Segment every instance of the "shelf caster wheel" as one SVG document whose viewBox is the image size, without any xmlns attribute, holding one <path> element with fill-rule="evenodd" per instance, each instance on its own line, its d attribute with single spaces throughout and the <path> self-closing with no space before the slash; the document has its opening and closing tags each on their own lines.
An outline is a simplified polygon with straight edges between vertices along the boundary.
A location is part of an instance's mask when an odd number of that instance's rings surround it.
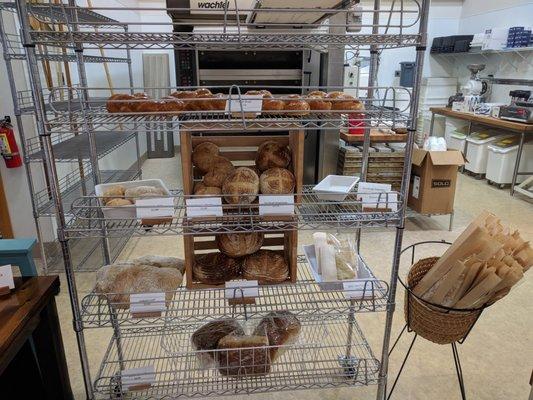
<svg viewBox="0 0 533 400">
<path fill-rule="evenodd" d="M 350 357 L 343 356 L 339 356 L 338 359 L 340 365 L 344 371 L 344 377 L 348 379 L 352 379 L 357 378 L 360 366 L 360 361 L 354 356 L 348 356 Z"/>
<path fill-rule="evenodd" d="M 494 184 L 494 182 L 490 180 L 487 180 L 487 184 L 490 186 L 493 186 Z"/>
<path fill-rule="evenodd" d="M 115 400 L 122 400 L 123 396 L 121 388 L 121 379 L 119 374 L 115 374 L 111 379 L 110 381 L 111 391 L 111 395 L 110 399 Z"/>
<path fill-rule="evenodd" d="M 482 180 L 484 178 L 484 174 L 483 174 L 477 173 L 479 174 L 474 174 L 474 178 L 477 180 Z"/>
<path fill-rule="evenodd" d="M 500 190 L 505 189 L 506 185 L 507 184 L 498 184 L 497 186 Z"/>
</svg>

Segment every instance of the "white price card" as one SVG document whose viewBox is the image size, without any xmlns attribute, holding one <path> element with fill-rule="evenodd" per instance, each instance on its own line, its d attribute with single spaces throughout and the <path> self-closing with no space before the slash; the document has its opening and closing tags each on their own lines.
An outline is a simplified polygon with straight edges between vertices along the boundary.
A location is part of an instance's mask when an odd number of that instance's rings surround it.
<svg viewBox="0 0 533 400">
<path fill-rule="evenodd" d="M 0 266 L 0 288 L 4 287 L 8 287 L 9 289 L 13 289 L 15 288 L 13 276 L 12 266 L 10 265 L 3 265 L 5 266 Z"/>
<path fill-rule="evenodd" d="M 419 176 L 413 175 L 412 193 L 412 196 L 417 199 L 419 198 L 420 188 L 420 183 L 421 181 Z"/>
<path fill-rule="evenodd" d="M 158 315 L 166 309 L 166 302 L 165 293 L 159 292 L 155 293 L 146 293 L 130 294 L 130 311 L 132 315 L 137 316 Z"/>
<path fill-rule="evenodd" d="M 382 209 L 389 209 L 394 212 L 398 210 L 398 198 L 397 193 L 390 193 L 393 187 L 389 184 L 383 184 L 367 182 L 359 182 L 357 195 L 358 199 L 362 201 L 363 208 Z"/>
<path fill-rule="evenodd" d="M 165 217 L 172 217 L 174 213 L 174 200 L 171 196 L 166 198 L 140 198 L 135 201 L 136 211 L 138 219 L 149 219 Z"/>
<path fill-rule="evenodd" d="M 198 198 L 186 199 L 186 209 L 188 217 L 206 217 L 210 216 L 221 217 L 223 216 L 222 201 L 220 197 L 208 197 L 204 198 Z"/>
<path fill-rule="evenodd" d="M 259 296 L 259 284 L 257 280 L 239 280 L 237 281 L 229 281 L 225 283 L 225 297 L 228 299 L 255 298 Z"/>
<path fill-rule="evenodd" d="M 373 298 L 373 293 L 375 285 L 372 280 L 368 280 L 361 280 L 347 281 L 343 282 L 343 286 L 344 294 L 347 299 L 364 300 Z"/>
<path fill-rule="evenodd" d="M 294 195 L 279 195 L 281 196 L 259 195 L 259 215 L 281 215 L 294 214 Z"/>
<path fill-rule="evenodd" d="M 241 95 L 239 99 L 238 94 L 231 94 L 229 99 L 226 103 L 226 112 L 237 113 L 254 113 L 258 114 L 262 111 L 263 95 Z"/>
<path fill-rule="evenodd" d="M 152 365 L 148 365 L 143 367 L 127 369 L 121 371 L 121 376 L 122 390 L 125 391 L 141 390 L 150 387 L 155 381 L 155 367 Z"/>
</svg>

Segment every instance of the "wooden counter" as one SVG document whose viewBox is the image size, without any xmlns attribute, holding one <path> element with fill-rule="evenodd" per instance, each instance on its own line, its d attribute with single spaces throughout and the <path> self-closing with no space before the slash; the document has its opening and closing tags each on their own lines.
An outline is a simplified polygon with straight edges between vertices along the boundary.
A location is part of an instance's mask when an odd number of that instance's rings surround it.
<svg viewBox="0 0 533 400">
<path fill-rule="evenodd" d="M 453 111 L 452 109 L 444 107 L 434 107 L 429 110 L 434 114 L 460 119 L 476 123 L 501 129 L 512 130 L 510 131 L 518 132 L 533 133 L 533 124 L 529 124 L 504 120 L 484 115 L 479 115 L 471 113 Z"/>
</svg>

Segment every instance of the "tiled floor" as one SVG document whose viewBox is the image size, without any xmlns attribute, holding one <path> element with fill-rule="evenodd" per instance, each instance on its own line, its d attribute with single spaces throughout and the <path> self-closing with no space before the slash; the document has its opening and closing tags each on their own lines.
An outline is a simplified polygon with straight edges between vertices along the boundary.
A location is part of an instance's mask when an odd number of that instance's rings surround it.
<svg viewBox="0 0 533 400">
<path fill-rule="evenodd" d="M 533 303 L 531 299 L 533 280 L 530 271 L 527 277 L 504 299 L 485 311 L 468 340 L 460 348 L 468 398 L 476 400 L 512 400 L 527 399 L 530 390 L 529 381 L 533 364 Z M 533 241 L 533 204 L 523 199 L 511 198 L 507 191 L 495 189 L 484 182 L 460 175 L 457 189 L 455 226 L 452 232 L 447 231 L 447 217 L 418 217 L 408 221 L 404 237 L 404 246 L 423 240 L 454 239 L 472 218 L 485 208 L 494 212 L 513 227 L 519 229 L 525 238 Z M 393 397 L 397 399 L 443 400 L 460 398 L 450 346 L 437 346 L 422 339 L 417 342 Z M 65 279 L 62 275 L 62 291 L 57 300 L 73 389 L 78 400 L 85 397 L 76 341 L 72 326 L 71 310 Z M 390 229 L 364 232 L 362 252 L 378 277 L 388 281 L 395 231 Z M 125 259 L 146 254 L 181 255 L 183 250 L 181 237 L 132 238 L 120 256 Z M 255 395 L 257 399 L 273 399 L 283 397 L 289 399 L 375 399 L 376 386 L 364 388 L 316 390 Z M 161 177 L 171 188 L 180 182 L 180 167 L 177 159 L 149 160 L 144 165 L 144 178 Z M 84 331 L 93 377 L 97 370 L 111 334 L 109 329 Z M 365 314 L 357 318 L 375 352 L 379 356 L 383 332 L 384 314 Z M 390 372 L 394 378 L 411 338 L 404 337 L 391 357 Z M 94 284 L 94 273 L 81 273 L 76 276 L 80 297 L 89 292 Z M 394 319 L 393 338 L 398 334 L 404 324 L 403 307 L 403 292 L 399 290 L 397 298 L 397 312 Z M 429 246 L 420 252 L 419 256 L 442 254 L 443 247 Z M 309 242 L 309 231 L 300 234 L 300 245 Z M 409 266 L 404 262 L 399 273 L 404 277 Z"/>
</svg>

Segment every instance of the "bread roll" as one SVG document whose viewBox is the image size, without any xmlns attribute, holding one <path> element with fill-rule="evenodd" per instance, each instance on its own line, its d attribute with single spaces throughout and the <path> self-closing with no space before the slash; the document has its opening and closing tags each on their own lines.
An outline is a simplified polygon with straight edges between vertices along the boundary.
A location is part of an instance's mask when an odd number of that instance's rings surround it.
<svg viewBox="0 0 533 400">
<path fill-rule="evenodd" d="M 143 293 L 166 292 L 165 296 L 167 303 L 171 301 L 175 291 L 180 285 L 183 278 L 181 272 L 174 268 L 160 268 L 148 265 L 141 265 L 129 263 L 124 264 L 108 265 L 101 268 L 97 271 L 96 278 L 95 293 L 100 294 L 107 295 L 108 300 L 117 308 L 129 308 L 130 304 L 130 293 Z"/>
<path fill-rule="evenodd" d="M 363 104 L 357 99 L 350 95 L 338 91 L 336 92 L 332 92 L 328 94 L 326 98 L 332 103 L 332 110 L 339 111 L 344 111 L 346 112 L 363 110 L 364 108 Z"/>
<path fill-rule="evenodd" d="M 191 99 L 197 97 L 196 92 L 192 91 L 178 91 L 170 94 L 170 96 L 174 97 L 178 99 Z"/>
<path fill-rule="evenodd" d="M 106 108 L 108 112 L 113 113 L 124 113 L 131 112 L 131 101 L 135 98 L 128 94 L 113 94 L 108 100 L 106 104 Z"/>
<path fill-rule="evenodd" d="M 199 169 L 202 174 L 205 174 L 210 171 L 213 167 L 215 160 L 214 156 L 219 156 L 219 149 L 217 145 L 211 142 L 206 141 L 199 144 L 194 148 L 192 155 L 192 161 L 193 165 Z"/>
<path fill-rule="evenodd" d="M 145 93 L 135 93 L 132 100 L 130 100 L 130 102 L 129 107 L 131 112 L 138 112 L 138 110 L 140 106 L 145 100 L 149 100 L 149 96 Z"/>
<path fill-rule="evenodd" d="M 283 310 L 281 311 L 273 311 L 269 313 L 263 318 L 255 329 L 253 334 L 260 336 L 267 336 L 270 347 L 270 358 L 273 363 L 281 354 L 281 348 L 271 346 L 287 346 L 295 343 L 297 340 L 301 330 L 301 324 L 296 315 L 288 311 Z"/>
<path fill-rule="evenodd" d="M 214 252 L 212 253 L 202 254 L 196 255 L 193 267 L 193 273 L 194 279 L 205 284 L 214 285 L 220 285 L 230 280 L 237 278 L 240 274 L 240 263 L 238 260 L 228 257 L 222 253 L 218 252 Z"/>
<path fill-rule="evenodd" d="M 111 207 L 124 206 L 133 204 L 130 200 L 126 199 L 119 198 L 115 198 L 110 200 L 105 203 L 106 206 Z"/>
<path fill-rule="evenodd" d="M 197 355 L 203 365 L 209 364 L 210 361 L 214 361 L 215 352 L 213 350 L 217 349 L 220 340 L 224 337 L 230 334 L 241 335 L 245 334 L 237 320 L 228 318 L 210 322 L 202 326 L 193 333 L 191 337 L 191 342 L 195 351 L 208 351 L 205 353 L 198 353 Z"/>
<path fill-rule="evenodd" d="M 194 194 L 201 189 L 205 188 L 207 186 L 202 182 L 204 181 L 196 181 L 198 182 L 194 182 L 193 190 L 193 194 Z"/>
<path fill-rule="evenodd" d="M 195 92 L 197 96 L 205 96 L 212 95 L 212 93 L 209 89 L 205 88 L 200 88 L 195 91 Z"/>
<path fill-rule="evenodd" d="M 289 166 L 291 159 L 291 155 L 289 149 L 285 146 L 283 146 L 273 141 L 266 141 L 259 146 L 256 157 L 255 161 L 257 166 L 261 171 L 265 171 L 271 168 L 286 168 Z"/>
<path fill-rule="evenodd" d="M 262 233 L 256 232 L 252 232 L 250 233 L 238 233 L 220 234 L 216 236 L 216 242 L 219 250 L 230 257 L 238 258 L 255 253 L 261 248 L 264 238 Z"/>
<path fill-rule="evenodd" d="M 144 113 L 148 113 L 165 111 L 164 108 L 164 103 L 160 101 L 152 100 L 143 100 L 145 101 L 140 101 L 136 107 L 136 112 Z"/>
<path fill-rule="evenodd" d="M 288 115 L 293 116 L 304 116 L 309 114 L 310 109 L 310 105 L 305 101 L 303 101 L 299 95 L 289 95 L 287 102 L 286 100 L 283 111 L 289 111 Z"/>
<path fill-rule="evenodd" d="M 184 260 L 179 258 L 166 256 L 152 255 L 147 255 L 140 257 L 133 260 L 135 264 L 149 265 L 160 268 L 174 268 L 178 270 L 183 274 L 184 273 L 185 265 Z"/>
<path fill-rule="evenodd" d="M 285 282 L 289 277 L 289 267 L 284 257 L 277 252 L 270 250 L 259 250 L 259 251 L 245 258 L 242 267 L 242 274 L 245 280 L 258 280 L 259 284 L 275 284 Z"/>
<path fill-rule="evenodd" d="M 171 112 L 180 112 L 184 110 L 185 110 L 185 103 L 182 101 L 172 96 L 167 96 L 162 99 L 162 106 L 164 109 L 164 111 Z"/>
<path fill-rule="evenodd" d="M 264 99 L 262 103 L 262 111 L 280 111 L 284 109 L 285 102 L 281 100 L 274 99 L 272 95 L 269 91 L 265 90 L 254 90 L 246 92 L 246 95 L 262 95 Z"/>
<path fill-rule="evenodd" d="M 308 92 L 308 97 L 314 97 L 325 98 L 327 95 L 327 93 L 323 91 L 317 90 L 318 91 L 313 91 L 309 93 Z"/>
<path fill-rule="evenodd" d="M 246 377 L 266 374 L 270 372 L 270 354 L 268 348 L 268 338 L 265 336 L 247 336 L 231 334 L 220 339 L 216 356 L 219 367 L 219 372 L 223 375 L 237 377 Z"/>
<path fill-rule="evenodd" d="M 226 109 L 227 97 L 224 93 L 218 93 L 214 95 L 213 100 L 211 100 L 211 106 L 212 110 L 219 111 L 223 111 Z"/>
<path fill-rule="evenodd" d="M 289 170 L 282 168 L 271 168 L 261 174 L 260 179 L 260 189 L 261 193 L 266 194 L 287 194 L 294 193 L 295 183 L 295 179 L 293 174 Z"/>
<path fill-rule="evenodd" d="M 313 95 L 315 96 L 309 96 L 307 99 L 311 110 L 316 111 L 328 111 L 332 109 L 332 102 L 328 101 L 322 97 L 317 96 Z"/>
<path fill-rule="evenodd" d="M 213 161 L 213 166 L 208 173 L 204 176 L 203 181 L 206 186 L 217 187 L 221 188 L 226 178 L 234 172 L 235 168 L 230 160 L 224 157 L 220 156 L 216 156 Z"/>
<path fill-rule="evenodd" d="M 221 196 L 222 192 L 221 188 L 215 187 L 210 187 L 204 186 L 197 189 L 194 193 L 194 195 L 199 196 Z"/>
<path fill-rule="evenodd" d="M 115 185 L 105 189 L 103 193 L 103 198 L 102 200 L 104 204 L 106 204 L 110 201 L 114 199 L 123 198 L 124 196 L 125 191 L 125 187 L 121 185 Z"/>
<path fill-rule="evenodd" d="M 124 193 L 124 198 L 132 200 L 143 197 L 147 197 L 166 196 L 167 194 L 163 188 L 158 188 L 158 187 L 142 185 L 143 186 L 139 186 L 126 189 Z"/>
<path fill-rule="evenodd" d="M 230 204 L 250 204 L 255 200 L 259 191 L 259 178 L 255 171 L 246 167 L 239 167 L 234 170 L 223 183 L 222 190 L 226 202 Z"/>
</svg>

